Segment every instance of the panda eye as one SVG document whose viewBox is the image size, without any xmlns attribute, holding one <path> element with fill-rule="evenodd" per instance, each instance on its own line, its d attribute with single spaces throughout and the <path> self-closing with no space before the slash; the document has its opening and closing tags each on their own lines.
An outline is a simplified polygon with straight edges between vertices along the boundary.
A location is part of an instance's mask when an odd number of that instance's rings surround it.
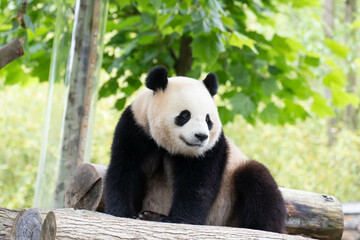
<svg viewBox="0 0 360 240">
<path fill-rule="evenodd" d="M 178 126 L 183 126 L 189 121 L 191 117 L 191 113 L 187 110 L 183 110 L 175 119 L 175 124 Z"/>
<path fill-rule="evenodd" d="M 189 111 L 187 110 L 185 110 L 181 112 L 180 115 L 182 118 L 186 119 L 190 119 L 191 115 Z"/>
<path fill-rule="evenodd" d="M 206 116 L 206 122 L 209 123 L 210 122 L 210 118 L 208 113 Z"/>
<path fill-rule="evenodd" d="M 206 116 L 206 122 L 208 126 L 209 131 L 212 129 L 213 125 L 213 123 L 210 118 L 209 114 L 208 113 Z"/>
</svg>

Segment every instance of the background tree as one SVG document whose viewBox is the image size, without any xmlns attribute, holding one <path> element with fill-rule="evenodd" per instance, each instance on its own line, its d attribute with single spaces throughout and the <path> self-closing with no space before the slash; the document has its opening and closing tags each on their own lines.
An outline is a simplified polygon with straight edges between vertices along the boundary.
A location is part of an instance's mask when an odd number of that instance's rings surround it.
<svg viewBox="0 0 360 240">
<path fill-rule="evenodd" d="M 201 78 L 201 73 L 212 71 L 218 75 L 222 86 L 220 90 L 221 101 L 219 111 L 224 123 L 232 120 L 235 114 L 240 114 L 249 122 L 254 123 L 256 118 L 265 123 L 277 124 L 294 123 L 298 119 L 303 120 L 312 113 L 322 116 L 333 116 L 333 110 L 319 92 L 312 90 L 309 83 L 318 77 L 313 71 L 313 67 L 319 67 L 321 60 L 318 54 L 308 51 L 302 43 L 293 38 L 283 37 L 275 33 L 271 36 L 266 36 L 259 30 L 273 23 L 271 12 L 276 12 L 282 1 L 219 1 L 215 0 L 205 1 L 152 1 L 124 1 L 114 2 L 110 8 L 110 16 L 114 17 L 108 25 L 108 31 L 113 31 L 114 35 L 108 44 L 104 67 L 111 73 L 111 79 L 103 85 L 100 91 L 100 97 L 107 97 L 120 91 L 123 95 L 115 105 L 120 111 L 124 106 L 127 98 L 141 86 L 140 75 L 155 65 L 163 65 L 170 69 L 170 74 L 185 75 L 196 78 Z M 345 92 L 342 84 L 336 85 L 332 83 L 337 79 L 328 78 L 326 84 L 345 98 L 337 98 L 336 103 L 342 105 L 352 103 L 356 105 L 359 98 Z M 316 5 L 317 1 L 292 1 L 294 8 Z M 309 100 L 313 102 L 311 109 L 305 108 L 304 103 Z"/>
</svg>

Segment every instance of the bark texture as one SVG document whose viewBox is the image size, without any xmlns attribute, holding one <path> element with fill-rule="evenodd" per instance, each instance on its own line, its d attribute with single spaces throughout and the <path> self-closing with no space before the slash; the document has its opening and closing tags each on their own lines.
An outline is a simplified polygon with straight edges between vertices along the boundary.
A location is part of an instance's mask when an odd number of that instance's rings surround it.
<svg viewBox="0 0 360 240">
<path fill-rule="evenodd" d="M 5 66 L 11 62 L 24 55 L 24 51 L 22 46 L 23 40 L 19 40 L 17 37 L 16 39 L 5 45 L 0 48 L 0 69 L 1 69 Z"/>
</svg>

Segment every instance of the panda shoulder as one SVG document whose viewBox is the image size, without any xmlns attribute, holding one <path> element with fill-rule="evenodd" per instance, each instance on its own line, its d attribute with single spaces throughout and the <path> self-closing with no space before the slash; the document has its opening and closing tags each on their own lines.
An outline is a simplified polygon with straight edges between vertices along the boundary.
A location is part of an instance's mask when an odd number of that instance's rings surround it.
<svg viewBox="0 0 360 240">
<path fill-rule="evenodd" d="M 145 132 L 149 133 L 149 121 L 147 115 L 147 111 L 149 108 L 149 104 L 150 106 L 153 97 L 153 93 L 150 89 L 145 89 L 138 95 L 131 105 L 131 109 L 134 116 L 134 118 L 137 124 L 142 127 L 145 131 Z"/>
<path fill-rule="evenodd" d="M 226 141 L 228 147 L 228 151 L 227 168 L 231 169 L 235 169 L 246 162 L 250 160 L 249 159 L 228 137 L 225 137 L 225 141 Z"/>
</svg>

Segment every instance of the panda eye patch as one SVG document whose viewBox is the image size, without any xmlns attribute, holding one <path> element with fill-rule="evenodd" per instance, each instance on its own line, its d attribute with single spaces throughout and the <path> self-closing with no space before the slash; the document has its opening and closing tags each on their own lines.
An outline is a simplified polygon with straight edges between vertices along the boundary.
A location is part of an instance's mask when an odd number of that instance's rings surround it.
<svg viewBox="0 0 360 240">
<path fill-rule="evenodd" d="M 187 110 L 183 110 L 175 119 L 175 124 L 178 126 L 182 126 L 186 124 L 190 119 L 191 117 L 191 113 Z"/>
<path fill-rule="evenodd" d="M 206 122 L 208 126 L 208 129 L 211 130 L 213 126 L 213 123 L 210 118 L 209 114 L 207 114 L 206 117 Z"/>
</svg>

